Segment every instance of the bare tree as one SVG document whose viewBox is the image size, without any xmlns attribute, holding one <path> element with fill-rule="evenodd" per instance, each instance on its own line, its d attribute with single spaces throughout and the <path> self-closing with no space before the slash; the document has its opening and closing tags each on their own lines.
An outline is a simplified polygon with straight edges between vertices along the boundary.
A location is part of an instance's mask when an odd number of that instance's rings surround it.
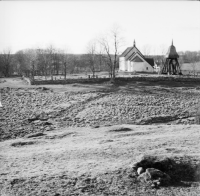
<svg viewBox="0 0 200 196">
<path fill-rule="evenodd" d="M 161 44 L 160 47 L 161 58 L 159 59 L 160 63 L 160 68 L 159 75 L 161 73 L 165 62 L 165 56 L 167 52 L 168 47 L 164 44 Z"/>
<path fill-rule="evenodd" d="M 179 65 L 181 73 L 182 73 L 183 69 L 182 71 L 183 67 L 183 63 L 184 64 L 183 58 L 179 58 L 179 62 L 178 60 L 179 64 Z"/>
<path fill-rule="evenodd" d="M 162 54 L 163 56 L 166 55 L 168 47 L 164 44 L 161 44 L 160 47 L 161 56 Z"/>
<path fill-rule="evenodd" d="M 196 75 L 197 67 L 198 57 L 197 53 L 198 54 L 197 52 L 186 51 L 185 53 L 187 61 L 191 63 L 189 64 L 191 64 L 194 76 Z"/>
<path fill-rule="evenodd" d="M 114 81 L 115 79 L 115 74 L 116 68 L 119 62 L 119 52 L 121 45 L 122 39 L 120 36 L 120 32 L 119 27 L 116 27 L 112 29 L 109 36 L 101 38 L 99 41 L 99 42 L 102 47 L 103 51 L 105 55 L 103 56 L 104 61 L 107 65 L 109 67 L 109 71 L 111 79 L 112 80 Z"/>
<path fill-rule="evenodd" d="M 147 45 L 144 45 L 142 50 L 144 55 L 147 56 L 149 56 L 151 52 L 151 46 L 149 44 L 145 44 Z"/>
<path fill-rule="evenodd" d="M 64 69 L 64 77 L 66 81 L 67 69 L 67 57 L 64 53 L 63 57 L 63 61 Z"/>
<path fill-rule="evenodd" d="M 12 59 L 11 50 L 9 49 L 5 50 L 4 50 L 2 54 L 0 54 L 1 58 L 1 70 L 2 74 L 6 77 L 9 77 L 10 76 L 12 72 L 12 68 L 11 63 L 12 65 Z"/>
<path fill-rule="evenodd" d="M 72 55 L 71 58 L 71 64 L 70 73 L 79 73 L 80 71 L 81 66 L 80 65 L 84 62 L 81 60 L 81 56 L 77 55 Z"/>
<path fill-rule="evenodd" d="M 60 53 L 61 57 L 61 61 L 63 65 L 62 70 L 63 68 L 64 78 L 66 81 L 67 72 L 67 68 L 69 68 L 70 64 L 70 58 L 68 52 L 68 50 L 64 50 L 66 51 L 61 51 L 61 55 Z"/>
<path fill-rule="evenodd" d="M 47 49 L 39 49 L 37 50 L 38 56 L 37 54 L 38 58 L 38 65 L 42 71 L 43 75 L 45 75 L 45 80 L 47 80 L 48 70 L 49 60 L 48 53 Z"/>
<path fill-rule="evenodd" d="M 26 61 L 26 57 L 23 50 L 19 50 L 21 51 L 17 51 L 15 54 L 15 58 L 18 68 L 17 66 L 18 72 L 21 76 L 22 74 L 23 76 L 24 72 L 25 74 L 28 69 Z"/>
<path fill-rule="evenodd" d="M 101 44 L 99 50 L 97 57 L 98 59 L 99 71 L 101 71 L 103 64 L 103 50 L 101 46 Z"/>
<path fill-rule="evenodd" d="M 89 42 L 87 47 L 87 51 L 86 60 L 90 70 L 92 71 L 93 77 L 93 78 L 95 77 L 96 65 L 97 58 L 96 49 L 96 44 L 93 40 L 92 42 Z"/>
<path fill-rule="evenodd" d="M 45 79 L 47 79 L 47 75 L 50 75 L 51 76 L 51 80 L 53 80 L 53 76 L 55 68 L 56 50 L 51 44 L 50 46 L 44 49 L 37 49 L 37 58 L 38 62 L 37 63 L 40 69 L 45 75 Z"/>
<path fill-rule="evenodd" d="M 192 61 L 191 64 L 193 71 L 194 76 L 195 78 L 196 70 L 196 62 L 194 61 Z"/>
<path fill-rule="evenodd" d="M 39 48 L 35 51 L 37 51 L 37 68 L 40 76 L 41 75 L 45 76 L 46 79 L 47 72 L 46 67 L 47 67 L 45 63 L 44 54 L 43 55 L 44 51 L 44 50 Z"/>
<path fill-rule="evenodd" d="M 51 78 L 52 81 L 53 79 L 53 65 L 54 61 L 53 63 L 53 57 L 55 53 L 55 47 L 54 49 L 53 45 L 51 45 L 47 48 L 46 52 L 47 50 L 47 60 L 46 58 L 48 66 Z"/>
<path fill-rule="evenodd" d="M 56 50 L 53 56 L 53 62 L 54 70 L 54 74 L 59 75 L 59 72 L 61 67 L 59 66 L 61 66 L 60 61 L 61 63 L 61 51 L 60 50 Z"/>
<path fill-rule="evenodd" d="M 27 49 L 26 51 L 25 49 L 26 60 L 30 70 L 32 79 L 34 80 L 35 72 L 37 57 L 37 55 L 36 50 L 32 49 Z"/>
</svg>

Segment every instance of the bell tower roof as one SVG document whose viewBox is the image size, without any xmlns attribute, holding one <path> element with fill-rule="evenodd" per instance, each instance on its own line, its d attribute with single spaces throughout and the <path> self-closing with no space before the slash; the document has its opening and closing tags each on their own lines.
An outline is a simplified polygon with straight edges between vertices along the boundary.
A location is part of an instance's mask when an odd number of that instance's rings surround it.
<svg viewBox="0 0 200 196">
<path fill-rule="evenodd" d="M 173 39 L 172 41 L 172 45 L 170 46 L 166 55 L 166 58 L 179 58 L 179 56 L 177 52 L 176 53 L 176 49 L 174 45 L 173 44 Z"/>
</svg>

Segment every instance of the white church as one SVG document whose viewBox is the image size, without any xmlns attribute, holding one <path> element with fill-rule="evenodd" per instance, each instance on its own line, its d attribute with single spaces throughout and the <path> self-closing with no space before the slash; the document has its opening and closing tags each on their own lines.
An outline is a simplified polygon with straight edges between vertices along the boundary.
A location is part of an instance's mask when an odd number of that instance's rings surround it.
<svg viewBox="0 0 200 196">
<path fill-rule="evenodd" d="M 128 72 L 153 72 L 154 70 L 154 59 L 152 58 L 147 58 L 138 50 L 136 46 L 135 41 L 134 42 L 133 47 L 129 47 L 120 55 L 119 60 L 119 71 Z"/>
</svg>

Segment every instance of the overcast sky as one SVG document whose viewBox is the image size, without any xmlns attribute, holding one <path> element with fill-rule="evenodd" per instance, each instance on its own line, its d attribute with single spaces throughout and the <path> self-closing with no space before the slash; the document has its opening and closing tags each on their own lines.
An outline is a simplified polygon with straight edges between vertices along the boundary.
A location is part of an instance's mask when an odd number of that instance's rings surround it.
<svg viewBox="0 0 200 196">
<path fill-rule="evenodd" d="M 122 51 L 127 47 L 132 46 L 134 38 L 139 49 L 143 50 L 145 45 L 151 45 L 151 54 L 157 54 L 161 53 L 162 45 L 168 47 L 173 39 L 176 47 L 178 51 L 193 50 L 200 50 L 200 1 L 139 1 L 85 1 L 80 1 L 29 1 L 0 1 L 0 53 L 5 49 L 10 48 L 13 53 L 21 49 L 28 48 L 45 47 L 51 44 L 59 48 L 69 48 L 72 53 L 84 53 L 88 42 L 92 39 L 97 38 L 110 29 L 116 24 L 121 27 L 121 34 L 125 40 Z"/>
</svg>

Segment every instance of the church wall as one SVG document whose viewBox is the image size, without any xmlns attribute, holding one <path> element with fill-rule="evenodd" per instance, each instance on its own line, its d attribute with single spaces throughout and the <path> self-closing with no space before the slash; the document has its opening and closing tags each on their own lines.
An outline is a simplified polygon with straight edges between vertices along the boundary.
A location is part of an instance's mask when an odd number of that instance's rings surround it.
<svg viewBox="0 0 200 196">
<path fill-rule="evenodd" d="M 125 65 L 126 67 L 125 63 L 126 65 L 125 58 L 126 57 L 120 57 L 119 60 L 119 70 L 121 71 L 125 71 Z"/>
<path fill-rule="evenodd" d="M 127 71 L 130 72 L 131 72 L 131 63 L 128 59 L 127 64 Z"/>
<path fill-rule="evenodd" d="M 135 58 L 137 56 L 144 62 L 139 62 L 135 59 L 137 61 L 132 61 L 128 60 L 126 61 L 125 57 L 120 57 L 119 60 L 119 71 L 136 72 L 154 72 L 154 68 L 148 63 L 137 54 L 136 54 Z"/>
<path fill-rule="evenodd" d="M 125 63 L 125 70 L 123 71 L 127 71 L 128 69 L 128 64 L 126 60 Z"/>
<path fill-rule="evenodd" d="M 154 71 L 153 67 L 146 62 L 131 62 L 130 68 L 130 72 L 135 72 L 133 71 L 140 72 L 153 72 Z"/>
</svg>

